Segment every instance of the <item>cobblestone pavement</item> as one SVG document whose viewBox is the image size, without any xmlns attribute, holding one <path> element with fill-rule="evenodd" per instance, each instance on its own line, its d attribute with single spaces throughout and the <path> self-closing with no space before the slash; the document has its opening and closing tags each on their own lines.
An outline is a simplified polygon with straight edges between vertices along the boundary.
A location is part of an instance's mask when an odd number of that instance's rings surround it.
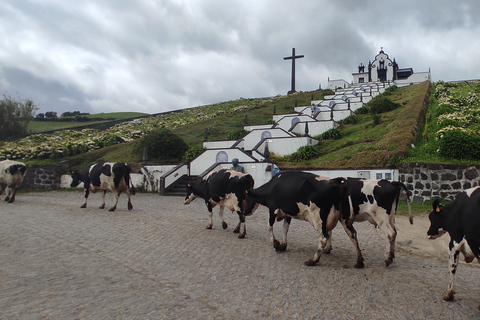
<svg viewBox="0 0 480 320">
<path fill-rule="evenodd" d="M 238 220 L 236 215 L 226 213 L 227 231 L 221 228 L 216 207 L 213 230 L 206 230 L 207 220 L 206 207 L 200 199 L 184 207 L 181 197 L 164 197 L 153 194 L 137 194 L 132 200 L 135 209 L 129 213 L 126 207 L 126 196 L 122 195 L 116 212 L 97 209 L 101 201 L 101 194 L 91 194 L 88 209 L 79 209 L 84 200 L 81 192 L 53 191 L 40 193 L 19 193 L 14 204 L 0 202 L 0 319 L 480 319 L 480 268 L 478 264 L 461 264 L 456 275 L 456 301 L 444 302 L 441 296 L 447 285 L 447 255 L 441 257 L 417 252 L 409 244 L 408 238 L 399 241 L 394 262 L 389 268 L 384 265 L 384 238 L 381 230 L 375 230 L 369 223 L 356 224 L 361 247 L 365 258 L 365 269 L 354 269 L 355 251 L 340 225 L 334 230 L 333 253 L 321 257 L 319 265 L 309 268 L 302 263 L 313 256 L 317 243 L 314 228 L 306 222 L 293 220 L 289 234 L 289 247 L 285 253 L 276 253 L 268 241 L 267 211 L 263 208 L 247 219 L 247 237 L 239 240 L 232 231 Z M 275 227 L 277 238 L 281 237 L 281 222 Z M 113 197 L 107 194 L 107 209 Z"/>
</svg>

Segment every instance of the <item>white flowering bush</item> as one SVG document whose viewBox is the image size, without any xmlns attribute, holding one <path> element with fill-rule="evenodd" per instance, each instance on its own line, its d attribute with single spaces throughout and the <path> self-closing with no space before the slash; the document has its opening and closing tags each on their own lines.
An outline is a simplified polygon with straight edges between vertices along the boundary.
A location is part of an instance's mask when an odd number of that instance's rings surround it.
<svg viewBox="0 0 480 320">
<path fill-rule="evenodd" d="M 252 108 L 260 104 L 267 103 L 280 99 L 278 97 L 259 99 L 242 99 L 183 110 L 153 117 L 137 119 L 115 125 L 105 130 L 85 129 L 80 131 L 70 130 L 63 130 L 57 131 L 52 134 L 35 134 L 13 142 L 6 142 L 0 145 L 0 160 L 9 159 L 41 159 L 66 157 L 84 153 L 115 144 L 127 142 L 139 138 L 156 129 L 163 127 L 169 129 L 174 129 L 195 122 L 211 119 L 223 114 L 227 114 Z"/>
<path fill-rule="evenodd" d="M 434 96 L 437 100 L 438 105 L 436 115 L 437 129 L 435 136 L 440 146 L 439 150 L 441 155 L 446 157 L 458 159 L 477 159 L 480 152 L 480 147 L 478 144 L 480 137 L 480 80 L 473 82 L 467 82 L 453 83 L 439 82 L 434 85 Z"/>
</svg>

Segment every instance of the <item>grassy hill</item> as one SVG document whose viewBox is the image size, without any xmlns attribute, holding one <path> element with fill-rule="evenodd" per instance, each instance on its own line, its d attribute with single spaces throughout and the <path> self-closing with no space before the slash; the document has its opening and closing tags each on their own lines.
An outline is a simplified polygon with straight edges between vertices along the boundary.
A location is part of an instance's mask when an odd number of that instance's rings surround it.
<svg viewBox="0 0 480 320">
<path fill-rule="evenodd" d="M 282 158 L 272 157 L 282 168 L 349 168 L 395 166 L 398 160 L 406 156 L 407 149 L 423 126 L 428 99 L 430 84 L 427 82 L 400 88 L 391 94 L 390 99 L 401 104 L 400 108 L 380 115 L 380 123 L 374 125 L 372 114 L 358 115 L 359 121 L 355 124 L 342 124 L 340 128 L 341 138 L 334 140 L 323 140 L 317 147 L 320 156 L 311 160 L 300 162 L 289 162 Z M 273 101 L 259 99 L 251 108 L 217 116 L 210 119 L 196 121 L 176 128 L 170 129 L 185 140 L 189 146 L 201 146 L 204 138 L 205 129 L 209 130 L 209 141 L 226 140 L 229 132 L 243 128 L 246 116 L 250 125 L 271 123 L 274 107 L 277 114 L 294 113 L 295 99 L 298 105 L 309 105 L 313 95 L 314 100 L 321 99 L 325 91 L 319 90 L 312 92 L 300 92 L 290 96 L 278 97 Z M 76 164 L 89 163 L 100 160 L 119 161 L 125 161 L 139 165 L 140 157 L 131 153 L 139 142 L 135 140 L 121 145 L 115 145 L 78 156 L 73 159 Z M 197 107 L 198 112 L 205 107 Z"/>
<path fill-rule="evenodd" d="M 130 121 L 96 133 L 90 130 L 77 133 L 65 148 L 65 140 L 72 139 L 70 131 L 60 131 L 55 135 L 37 135 L 34 141 L 16 141 L 14 145 L 0 145 L 0 154 L 18 152 L 22 148 L 42 148 L 42 155 L 21 160 L 30 163 L 58 163 L 67 160 L 74 166 L 83 167 L 97 161 L 119 161 L 126 162 L 139 169 L 142 156 L 133 152 L 139 142 L 139 137 L 157 128 L 165 127 L 177 134 L 191 147 L 201 147 L 204 139 L 204 134 L 207 129 L 209 141 L 225 140 L 230 132 L 243 129 L 245 121 L 252 125 L 272 123 L 274 111 L 278 114 L 294 113 L 294 105 L 310 105 L 311 100 L 321 100 L 325 94 L 332 94 L 321 90 L 309 92 L 298 92 L 293 95 L 254 99 L 241 99 L 181 110 L 173 113 L 142 119 L 141 123 L 134 125 Z M 287 156 L 283 158 L 272 156 L 273 160 L 284 168 L 352 168 L 396 166 L 398 162 L 410 155 L 410 145 L 422 138 L 422 130 L 425 125 L 425 115 L 428 109 L 430 82 L 399 88 L 390 94 L 387 98 L 400 104 L 399 108 L 379 115 L 367 114 L 358 115 L 356 123 L 343 123 L 338 130 L 340 134 L 338 139 L 324 139 L 315 147 L 319 156 L 307 161 L 292 162 Z M 54 144 L 62 144 L 60 151 L 56 150 Z M 21 159 L 26 157 L 20 153 L 16 157 Z"/>
</svg>

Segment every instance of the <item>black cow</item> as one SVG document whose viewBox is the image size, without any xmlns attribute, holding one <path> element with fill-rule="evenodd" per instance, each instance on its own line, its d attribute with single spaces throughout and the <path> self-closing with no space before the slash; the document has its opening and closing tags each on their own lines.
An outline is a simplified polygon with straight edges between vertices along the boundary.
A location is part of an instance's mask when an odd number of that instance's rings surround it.
<svg viewBox="0 0 480 320">
<path fill-rule="evenodd" d="M 412 213 L 410 209 L 409 196 L 408 190 L 404 184 L 400 182 L 384 180 L 365 179 L 355 178 L 348 178 L 347 182 L 350 192 L 354 213 L 353 217 L 354 221 L 359 222 L 367 220 L 377 227 L 384 224 L 386 229 L 386 241 L 385 262 L 387 267 L 393 262 L 395 242 L 397 234 L 395 223 L 395 217 L 401 190 L 405 191 L 407 199 L 407 203 L 410 215 L 410 223 L 413 223 Z M 331 244 L 328 246 L 331 248 Z"/>
<path fill-rule="evenodd" d="M 277 251 L 285 251 L 287 247 L 287 235 L 290 223 L 292 218 L 310 222 L 318 233 L 319 239 L 319 244 L 314 256 L 304 263 L 309 266 L 317 264 L 321 255 L 325 251 L 328 240 L 331 236 L 331 232 L 339 220 L 355 246 L 357 253 L 357 260 L 355 267 L 361 269 L 364 265 L 362 255 L 359 248 L 355 229 L 347 222 L 351 217 L 351 207 L 348 187 L 345 178 L 337 178 L 328 181 L 319 176 L 309 173 L 297 171 L 286 171 L 276 175 L 267 183 L 256 189 L 249 189 L 246 198 L 247 205 L 244 214 L 251 214 L 259 204 L 269 208 L 269 234 L 270 240 Z M 276 240 L 273 231 L 274 220 L 284 220 L 282 243 Z"/>
<path fill-rule="evenodd" d="M 23 179 L 27 170 L 27 166 L 23 163 L 17 161 L 9 160 L 0 161 L 0 195 L 5 188 L 6 195 L 5 199 L 9 204 L 14 202 L 17 190 L 23 181 Z"/>
<path fill-rule="evenodd" d="M 71 172 L 72 182 L 70 187 L 77 187 L 82 181 L 84 184 L 85 201 L 81 208 L 86 208 L 87 204 L 87 200 L 90 191 L 94 193 L 99 190 L 103 190 L 103 204 L 98 208 L 102 209 L 105 208 L 105 195 L 107 190 L 111 190 L 115 198 L 115 204 L 108 211 L 115 211 L 119 197 L 122 192 L 126 192 L 128 199 L 128 210 L 132 210 L 133 208 L 130 197 L 136 193 L 130 176 L 131 169 L 126 163 L 116 163 L 108 162 L 106 163 L 98 163 L 91 166 L 88 170 L 82 171 L 75 170 Z"/>
<path fill-rule="evenodd" d="M 447 289 L 442 298 L 447 301 L 453 301 L 455 292 L 454 287 L 454 277 L 458 263 L 459 253 L 463 254 L 466 262 L 471 263 L 475 257 L 480 264 L 480 187 L 475 187 L 466 190 L 458 194 L 455 200 L 450 204 L 443 207 L 437 199 L 433 203 L 433 210 L 429 215 L 431 225 L 427 233 L 429 239 L 435 239 L 448 232 L 450 236 L 449 248 L 450 250 L 449 269 L 450 279 Z"/>
<path fill-rule="evenodd" d="M 219 214 L 222 221 L 222 226 L 225 230 L 228 226 L 223 217 L 223 213 L 225 206 L 233 212 L 237 212 L 240 221 L 234 231 L 235 233 L 239 233 L 239 238 L 244 238 L 246 234 L 245 218 L 242 212 L 243 203 L 245 199 L 245 191 L 254 186 L 254 180 L 251 175 L 229 170 L 223 169 L 216 172 L 211 173 L 195 185 L 187 184 L 187 193 L 183 204 L 188 204 L 197 197 L 203 198 L 207 207 L 209 216 L 209 223 L 206 229 L 212 229 L 213 225 L 213 209 L 216 205 L 220 206 Z"/>
</svg>

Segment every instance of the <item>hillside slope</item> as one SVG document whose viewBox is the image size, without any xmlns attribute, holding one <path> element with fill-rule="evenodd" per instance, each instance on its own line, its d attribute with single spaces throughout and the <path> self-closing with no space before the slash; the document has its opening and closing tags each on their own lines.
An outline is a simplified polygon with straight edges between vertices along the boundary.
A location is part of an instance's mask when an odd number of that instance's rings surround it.
<svg viewBox="0 0 480 320">
<path fill-rule="evenodd" d="M 376 120 L 373 114 L 362 114 L 357 116 L 357 123 L 351 124 L 342 124 L 339 131 L 342 137 L 335 140 L 322 140 L 317 147 L 320 157 L 301 163 L 293 162 L 284 162 L 282 158 L 275 159 L 281 167 L 288 168 L 296 167 L 309 168 L 355 168 L 378 167 L 396 167 L 398 161 L 406 156 L 406 151 L 424 124 L 426 111 L 428 107 L 428 98 L 430 86 L 429 81 L 420 84 L 399 88 L 388 96 L 389 100 L 401 104 L 401 107 L 392 111 L 379 114 L 380 118 Z"/>
<path fill-rule="evenodd" d="M 75 133 L 75 141 L 66 144 L 66 134 L 60 132 L 56 135 L 41 135 L 30 141 L 18 141 L 13 144 L 0 145 L 0 155 L 15 154 L 17 158 L 28 163 L 46 163 L 53 164 L 68 160 L 73 166 L 83 167 L 97 161 L 119 161 L 126 162 L 139 169 L 142 156 L 133 152 L 139 141 L 135 136 L 131 137 L 133 131 L 137 137 L 155 128 L 166 127 L 184 139 L 190 147 L 201 146 L 207 130 L 209 141 L 226 140 L 229 132 L 242 129 L 246 121 L 251 125 L 271 123 L 273 114 L 294 113 L 294 105 L 309 105 L 311 100 L 321 100 L 326 91 L 317 90 L 312 92 L 299 92 L 292 95 L 261 99 L 243 99 L 206 106 L 191 108 L 166 116 L 146 119 L 139 123 L 130 122 L 115 127 L 110 130 L 97 132 L 104 139 L 100 141 L 93 130 Z M 381 115 L 380 123 L 375 126 L 371 115 L 360 115 L 358 124 L 343 124 L 340 130 L 343 136 L 339 139 L 322 141 L 318 146 L 320 157 L 305 162 L 287 162 L 279 158 L 272 159 L 285 168 L 292 167 L 340 168 L 355 167 L 393 166 L 399 158 L 403 157 L 419 127 L 423 126 L 423 121 L 430 82 L 400 88 L 388 98 L 403 105 L 401 108 Z M 30 154 L 41 149 L 41 157 L 37 156 L 26 157 L 21 154 Z M 114 138 L 118 131 L 120 138 Z"/>
</svg>

